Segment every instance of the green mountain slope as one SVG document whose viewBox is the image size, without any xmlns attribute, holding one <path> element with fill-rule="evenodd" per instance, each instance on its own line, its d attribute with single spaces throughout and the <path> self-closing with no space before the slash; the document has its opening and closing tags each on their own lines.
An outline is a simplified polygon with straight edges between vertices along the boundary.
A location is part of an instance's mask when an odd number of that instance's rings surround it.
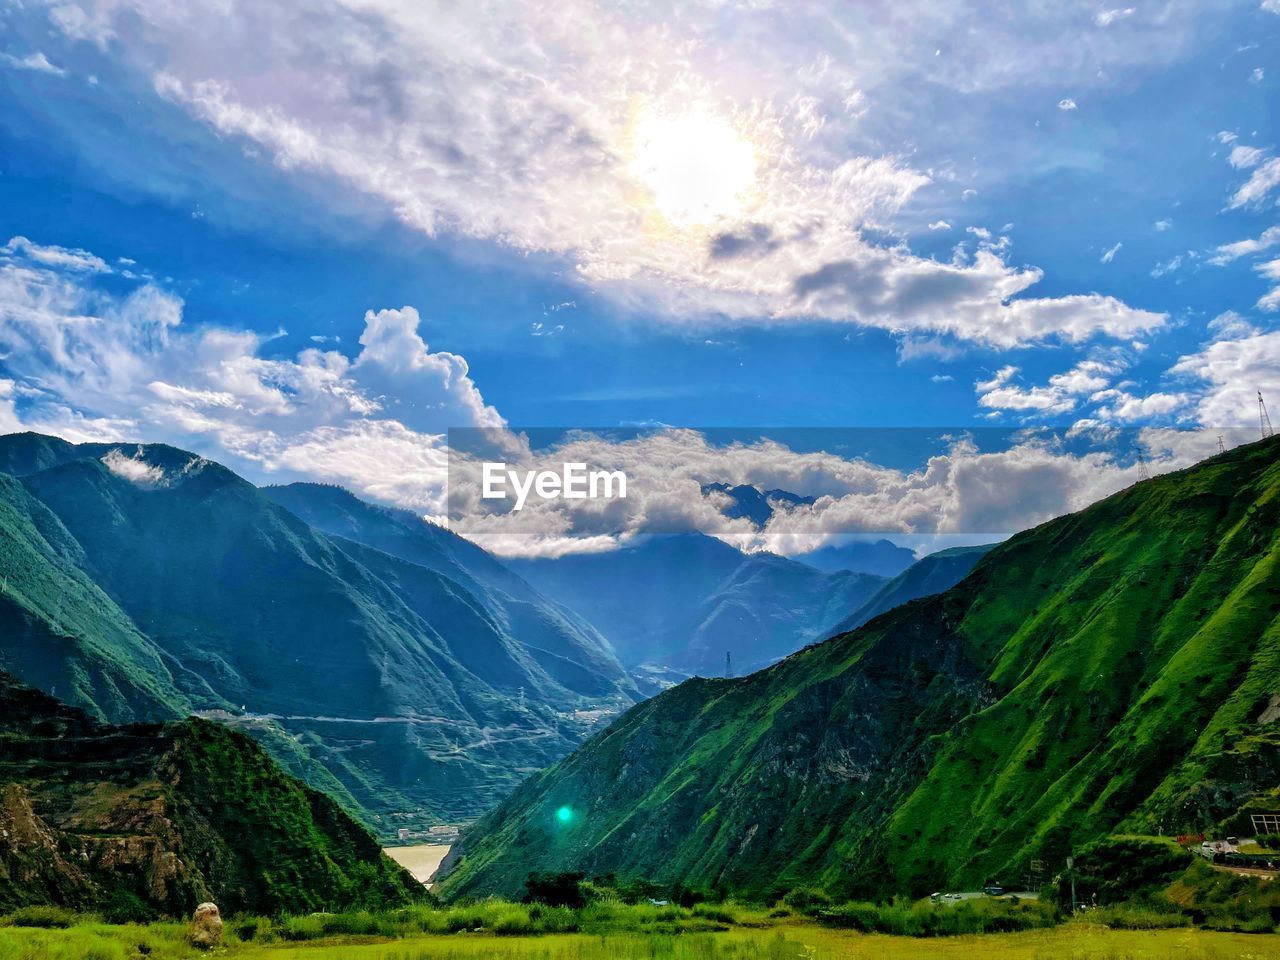
<svg viewBox="0 0 1280 960">
<path fill-rule="evenodd" d="M 127 615 L 79 568 L 85 559 L 82 549 L 53 513 L 29 494 L 15 478 L 0 474 L 0 635 L 6 639 L 0 647 L 0 667 L 18 673 L 46 689 L 63 693 L 103 719 L 108 715 L 119 720 L 158 719 L 186 713 L 191 704 L 175 680 L 163 652 L 138 631 Z"/>
<path fill-rule="evenodd" d="M 1076 847 L 1111 832 L 1180 832 L 1211 828 L 1253 798 L 1277 787 L 1276 695 L 1280 684 L 1280 438 L 1240 448 L 1186 470 L 1134 486 L 1092 507 L 1021 534 L 992 549 L 960 584 L 943 594 L 907 604 L 746 679 L 690 681 L 635 708 L 568 758 L 531 780 L 471 830 L 445 884 L 446 893 L 515 892 L 530 870 L 570 868 L 726 887 L 757 895 L 815 882 L 842 894 L 928 890 L 1015 878 L 1033 857 L 1057 864 Z"/>
<path fill-rule="evenodd" d="M 375 839 L 328 798 L 281 772 L 252 739 L 202 720 L 123 727 L 104 725 L 0 673 L 0 911 L 22 905 L 52 903 L 143 916 L 153 912 L 186 916 L 199 901 L 215 900 L 225 912 L 271 913 L 402 905 L 422 896 L 420 885 L 383 855 Z"/>
<path fill-rule="evenodd" d="M 631 682 L 606 641 L 596 630 L 567 608 L 543 596 L 524 579 L 475 544 L 408 511 L 373 505 L 338 487 L 308 483 L 264 488 L 264 494 L 319 530 L 354 541 L 431 570 L 459 584 L 479 600 L 502 629 L 528 651 L 560 684 L 585 696 L 605 696 L 632 690 Z"/>
</svg>

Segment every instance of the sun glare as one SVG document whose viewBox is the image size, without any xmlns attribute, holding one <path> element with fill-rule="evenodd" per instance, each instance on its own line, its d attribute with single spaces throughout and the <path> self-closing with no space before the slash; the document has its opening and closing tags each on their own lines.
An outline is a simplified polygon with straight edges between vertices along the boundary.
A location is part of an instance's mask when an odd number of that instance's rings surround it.
<svg viewBox="0 0 1280 960">
<path fill-rule="evenodd" d="M 637 120 L 633 130 L 631 174 L 651 193 L 653 204 L 666 220 L 678 226 L 695 226 L 742 211 L 755 180 L 757 160 L 753 146 L 726 119 L 704 112 L 691 112 L 679 115 L 647 112 Z"/>
</svg>

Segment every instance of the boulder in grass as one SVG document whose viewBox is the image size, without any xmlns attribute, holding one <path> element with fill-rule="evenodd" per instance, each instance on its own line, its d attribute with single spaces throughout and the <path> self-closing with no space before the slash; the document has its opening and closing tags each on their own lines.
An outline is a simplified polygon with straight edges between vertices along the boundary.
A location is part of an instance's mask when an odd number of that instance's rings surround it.
<svg viewBox="0 0 1280 960">
<path fill-rule="evenodd" d="M 219 909 L 214 903 L 207 902 L 199 905 L 194 912 L 189 929 L 189 940 L 196 947 L 202 949 L 210 949 L 220 944 L 223 925 Z"/>
</svg>

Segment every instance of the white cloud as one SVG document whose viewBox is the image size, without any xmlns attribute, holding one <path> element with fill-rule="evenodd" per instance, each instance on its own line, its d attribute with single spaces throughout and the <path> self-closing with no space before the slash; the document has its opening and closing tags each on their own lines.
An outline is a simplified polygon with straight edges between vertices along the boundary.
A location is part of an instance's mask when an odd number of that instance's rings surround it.
<svg viewBox="0 0 1280 960">
<path fill-rule="evenodd" d="M 1106 251 L 1104 253 L 1100 259 L 1100 262 L 1107 265 L 1113 261 L 1117 253 L 1121 250 L 1123 244 L 1122 242 L 1118 242 Z"/>
<path fill-rule="evenodd" d="M 466 520 L 453 526 L 492 550 L 508 554 L 532 555 L 564 552 L 579 536 L 593 549 L 609 547 L 643 533 L 701 529 L 747 550 L 766 549 L 787 554 L 805 552 L 843 534 L 872 532 L 905 535 L 1007 533 L 1081 507 L 1134 481 L 1137 467 L 1119 463 L 1106 451 L 1069 452 L 1054 439 L 1026 436 L 1004 449 L 984 453 L 968 438 L 954 438 L 946 448 L 913 470 L 899 470 L 823 452 L 801 453 L 775 441 L 715 445 L 697 431 L 669 429 L 622 442 L 578 434 L 521 462 L 521 469 L 556 468 L 564 462 L 587 462 L 602 469 L 623 470 L 629 479 L 626 501 L 528 501 L 520 513 L 483 513 L 479 499 L 467 496 L 454 505 Z M 774 516 L 760 533 L 743 520 L 728 520 L 721 514 L 722 500 L 700 492 L 706 482 L 755 485 L 759 489 L 784 489 L 816 500 L 807 506 L 775 505 Z M 454 492 L 477 489 L 476 482 L 457 482 L 465 469 L 454 463 Z"/>
<path fill-rule="evenodd" d="M 1127 391 L 1115 390 L 1106 392 L 1105 398 L 1108 402 L 1099 408 L 1098 415 L 1105 420 L 1129 422 L 1159 418 L 1184 411 L 1191 399 L 1187 393 L 1177 393 L 1157 392 L 1144 396 L 1137 396 Z"/>
<path fill-rule="evenodd" d="M 1095 15 L 1095 23 L 1102 27 L 1106 27 L 1120 20 L 1126 19 L 1130 17 L 1136 12 L 1135 8 L 1129 7 L 1125 8 L 1117 8 L 1101 10 Z"/>
<path fill-rule="evenodd" d="M 119 448 L 108 451 L 101 459 L 102 463 L 113 473 L 142 488 L 152 488 L 162 485 L 165 479 L 165 473 L 161 467 L 149 464 L 141 456 L 141 450 L 133 456 L 128 456 Z"/>
<path fill-rule="evenodd" d="M 1259 84 L 1265 79 L 1265 71 L 1261 68 L 1256 68 L 1250 73 L 1249 81 L 1254 84 Z"/>
<path fill-rule="evenodd" d="M 1209 264 L 1221 266 L 1240 258 L 1263 252 L 1280 243 L 1280 226 L 1274 226 L 1264 230 L 1258 238 L 1239 241 L 1217 247 L 1213 254 L 1208 260 Z"/>
<path fill-rule="evenodd" d="M 1236 169 L 1249 169 L 1258 165 L 1266 155 L 1265 151 L 1256 147 L 1241 145 L 1236 145 L 1231 150 L 1228 157 L 1229 164 Z"/>
<path fill-rule="evenodd" d="M 1071 98 L 1062 98 L 1058 104 L 1058 108 L 1062 111 L 1073 111 L 1078 109 L 1078 106 L 1075 100 Z"/>
<path fill-rule="evenodd" d="M 1167 217 L 1156 221 L 1153 228 L 1158 232 L 1163 232 L 1169 229 L 1172 225 L 1173 221 Z"/>
<path fill-rule="evenodd" d="M 23 236 L 14 236 L 4 246 L 0 247 L 0 263 L 12 262 L 24 260 L 50 267 L 85 273 L 108 273 L 112 270 L 103 259 L 85 250 L 68 248 L 55 245 L 42 245 L 31 241 Z"/>
<path fill-rule="evenodd" d="M 1236 339 L 1247 336 L 1251 336 L 1259 332 L 1247 319 L 1234 311 L 1226 311 L 1214 318 L 1207 326 L 1209 331 L 1216 339 Z"/>
<path fill-rule="evenodd" d="M 1262 0 L 1261 9 L 1276 14 L 1280 14 L 1280 0 Z"/>
<path fill-rule="evenodd" d="M 1013 382 L 1020 370 L 1010 365 L 1003 367 L 992 379 L 975 384 L 979 406 L 998 411 L 1033 412 L 1039 414 L 1062 414 L 1076 410 L 1084 399 L 1098 394 L 1109 386 L 1113 376 L 1123 369 L 1123 363 L 1117 359 L 1087 359 L 1081 361 L 1069 370 L 1050 377 L 1048 383 L 1042 386 L 1022 387 Z"/>
<path fill-rule="evenodd" d="M 900 155 L 862 155 L 847 147 L 876 91 L 893 96 L 892 76 L 927 68 L 933 80 L 967 90 L 1002 88 L 1050 73 L 1081 87 L 1096 83 L 1079 50 L 1062 44 L 1064 27 L 1078 14 L 1046 7 L 1010 25 L 992 24 L 978 4 L 938 16 L 862 17 L 838 9 L 797 15 L 763 5 L 737 12 L 741 43 L 717 42 L 727 14 L 714 5 L 607 6 L 579 0 L 553 5 L 399 3 L 394 0 L 334 0 L 319 17 L 297 2 L 262 4 L 231 0 L 216 9 L 154 0 L 61 3 L 53 20 L 65 33 L 97 43 L 149 78 L 158 93 L 226 136 L 243 140 L 279 167 L 333 180 L 383 205 L 406 223 L 429 234 L 459 234 L 567 258 L 580 282 L 640 317 L 680 323 L 850 322 L 901 332 L 932 331 L 1002 346 L 1054 338 L 1125 337 L 1164 324 L 1167 318 L 1094 294 L 1038 299 L 1025 296 L 1041 271 L 1006 263 L 1004 247 L 991 247 L 982 259 L 941 263 L 864 240 L 862 228 L 889 223 L 930 179 Z M 1195 36 L 1190 20 L 1170 17 L 1139 42 L 1114 29 L 1082 41 L 1092 65 L 1163 61 Z M 738 169 L 743 185 L 721 199 L 704 222 L 685 222 L 670 194 L 687 155 L 708 171 Z M 656 143 L 651 132 L 665 130 L 697 131 L 700 143 Z M 896 37 L 892 58 L 877 44 L 890 34 Z M 926 67 L 908 55 L 916 47 L 929 53 Z M 950 56 L 934 58 L 943 36 Z"/>
<path fill-rule="evenodd" d="M 939 219 L 939 220 L 928 223 L 928 229 L 933 230 L 950 230 L 952 225 L 946 220 Z"/>
<path fill-rule="evenodd" d="M 67 76 L 67 71 L 51 63 L 43 52 L 38 51 L 22 57 L 19 57 L 5 53 L 0 53 L 0 61 L 15 69 L 37 72 L 59 77 Z"/>
<path fill-rule="evenodd" d="M 1258 422 L 1257 393 L 1259 389 L 1267 397 L 1280 397 L 1280 332 L 1274 331 L 1212 342 L 1196 353 L 1181 357 L 1171 371 L 1197 383 L 1200 392 L 1195 404 L 1195 414 L 1201 424 L 1212 427 L 1256 426 Z"/>
<path fill-rule="evenodd" d="M 124 293 L 111 293 L 94 284 L 96 257 L 83 251 L 50 254 L 50 248 L 11 240 L 0 263 L 0 348 L 8 385 L 0 399 L 0 425 L 53 432 L 73 440 L 163 440 L 192 449 L 259 476 L 324 479 L 345 484 L 366 495 L 439 514 L 444 504 L 444 428 L 456 425 L 501 427 L 501 416 L 484 402 L 462 357 L 430 349 L 420 336 L 421 319 L 412 307 L 366 313 L 361 349 L 353 359 L 339 352 L 307 348 L 292 358 L 264 358 L 260 350 L 271 337 L 217 326 L 189 329 L 183 324 L 181 300 L 152 284 L 141 284 Z M 126 475 L 130 466 L 122 462 L 107 465 Z"/>
<path fill-rule="evenodd" d="M 1230 207 L 1235 208 L 1260 204 L 1280 182 L 1280 158 L 1270 158 L 1255 168 L 1248 181 L 1235 192 L 1230 201 Z"/>
</svg>

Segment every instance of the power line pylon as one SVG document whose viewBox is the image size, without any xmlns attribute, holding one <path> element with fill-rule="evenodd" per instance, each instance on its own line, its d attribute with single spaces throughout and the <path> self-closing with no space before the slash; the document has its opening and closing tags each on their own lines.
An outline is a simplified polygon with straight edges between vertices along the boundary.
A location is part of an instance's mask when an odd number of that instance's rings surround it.
<svg viewBox="0 0 1280 960">
<path fill-rule="evenodd" d="M 1219 454 L 1225 453 L 1225 446 L 1224 439 L 1223 435 L 1219 435 L 1217 439 L 1218 448 Z"/>
<path fill-rule="evenodd" d="M 730 680 L 733 676 L 731 662 L 731 651 L 726 651 L 725 660 L 725 678 Z"/>
<path fill-rule="evenodd" d="M 1262 438 L 1266 439 L 1275 435 L 1262 394 L 1258 390 L 1258 397 L 1260 424 Z"/>
<path fill-rule="evenodd" d="M 1138 482 L 1142 482 L 1150 480 L 1150 474 L 1144 454 L 1140 452 L 1137 454 L 1138 466 Z"/>
</svg>

